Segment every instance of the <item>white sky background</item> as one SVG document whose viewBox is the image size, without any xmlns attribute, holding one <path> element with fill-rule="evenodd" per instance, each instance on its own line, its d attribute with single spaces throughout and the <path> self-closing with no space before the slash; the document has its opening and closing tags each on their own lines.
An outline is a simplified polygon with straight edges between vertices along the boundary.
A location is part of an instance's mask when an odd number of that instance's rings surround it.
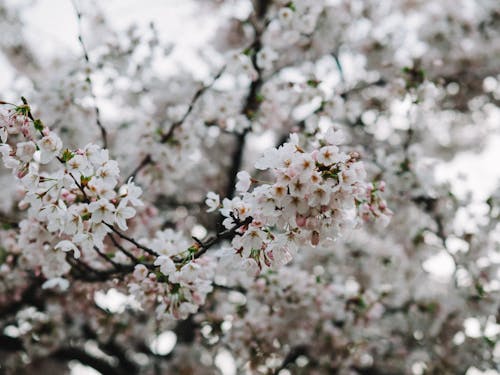
<svg viewBox="0 0 500 375">
<path fill-rule="evenodd" d="M 171 60 L 173 65 L 179 65 L 203 77 L 206 73 L 195 51 L 212 36 L 217 20 L 198 10 L 199 5 L 192 0 L 98 0 L 112 26 L 117 30 L 122 30 L 134 23 L 144 26 L 153 21 L 160 33 L 160 38 L 165 41 L 170 41 L 176 44 Z M 24 31 L 27 38 L 37 44 L 40 55 L 67 55 L 72 52 L 75 56 L 81 56 L 81 47 L 78 42 L 78 28 L 76 16 L 71 0 L 38 0 L 24 14 L 26 27 Z M 438 180 L 454 180 L 456 192 L 462 194 L 469 190 L 475 192 L 476 199 L 483 199 L 489 195 L 496 186 L 500 177 L 499 161 L 500 157 L 500 136 L 493 134 L 482 153 L 466 152 L 457 156 L 451 163 L 438 168 Z M 0 54 L 0 92 L 9 87 L 12 79 L 12 73 L 8 68 Z M 75 362 L 72 366 L 72 375 L 96 374 Z M 225 374 L 234 374 L 234 367 L 229 359 L 221 359 L 221 367 L 226 367 Z M 8 0 L 9 3 L 26 3 L 31 0 Z M 465 181 L 456 178 L 459 173 L 468 177 Z M 474 372 L 475 375 L 482 372 Z"/>
<path fill-rule="evenodd" d="M 198 73 L 200 61 L 195 52 L 198 48 L 210 38 L 218 20 L 197 12 L 199 5 L 192 0 L 97 0 L 114 30 L 123 30 L 132 24 L 146 26 L 153 21 L 163 41 L 172 42 L 176 44 L 173 55 L 173 61 L 182 63 L 183 67 Z M 78 25 L 72 0 L 36 0 L 33 5 L 28 7 L 23 13 L 25 24 L 24 32 L 27 39 L 37 46 L 38 53 L 43 56 L 66 55 L 71 52 L 77 57 L 82 55 L 81 48 L 78 42 Z M 10 72 L 0 74 L 0 90 L 7 87 L 11 79 Z M 6 0 L 12 4 L 24 4 L 33 0 Z M 0 65 L 2 61 L 0 56 Z"/>
</svg>

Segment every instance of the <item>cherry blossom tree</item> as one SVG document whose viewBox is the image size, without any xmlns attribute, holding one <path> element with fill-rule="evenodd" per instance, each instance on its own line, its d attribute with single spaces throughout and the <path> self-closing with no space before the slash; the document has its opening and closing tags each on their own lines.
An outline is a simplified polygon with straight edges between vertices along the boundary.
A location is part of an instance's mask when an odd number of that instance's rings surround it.
<svg viewBox="0 0 500 375">
<path fill-rule="evenodd" d="M 500 370 L 500 279 L 500 189 L 456 190 L 468 181 L 443 179 L 441 174 L 459 155 L 481 151 L 498 133 L 500 122 L 500 10 L 495 0 L 390 1 L 354 0 L 196 0 L 196 17 L 211 17 L 217 25 L 211 40 L 196 52 L 203 75 L 173 63 L 176 45 L 164 40 L 156 25 L 132 26 L 124 32 L 114 30 L 101 3 L 84 0 L 73 3 L 80 53 L 42 59 L 23 29 L 31 2 L 19 4 L 0 0 L 0 51 L 14 79 L 0 98 L 0 187 L 0 374 L 71 373 L 78 363 L 103 374 L 329 374 L 354 375 L 403 374 L 493 374 Z"/>
</svg>

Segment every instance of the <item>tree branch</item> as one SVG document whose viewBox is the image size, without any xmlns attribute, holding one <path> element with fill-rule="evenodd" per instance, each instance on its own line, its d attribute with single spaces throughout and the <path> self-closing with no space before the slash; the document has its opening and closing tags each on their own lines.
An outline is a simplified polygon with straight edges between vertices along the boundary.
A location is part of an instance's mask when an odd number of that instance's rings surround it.
<svg viewBox="0 0 500 375">
<path fill-rule="evenodd" d="M 120 375 L 124 373 L 114 366 L 113 366 L 107 361 L 103 359 L 95 357 L 90 354 L 84 350 L 78 348 L 72 347 L 68 347 L 66 348 L 62 348 L 52 354 L 51 357 L 57 360 L 65 362 L 73 360 L 77 360 L 83 364 L 93 368 L 98 371 L 102 374 L 111 375 Z"/>
<path fill-rule="evenodd" d="M 265 28 L 262 28 L 258 25 L 254 25 L 255 35 L 255 39 L 250 48 L 253 49 L 252 59 L 252 63 L 258 74 L 257 79 L 252 82 L 244 105 L 242 109 L 241 113 L 245 115 L 250 119 L 254 118 L 260 106 L 261 102 L 258 98 L 259 92 L 264 82 L 261 71 L 256 62 L 258 53 L 262 47 L 261 38 Z M 233 198 L 235 190 L 236 180 L 236 174 L 240 171 L 242 164 L 244 151 L 246 140 L 246 136 L 250 129 L 247 128 L 238 136 L 231 159 L 233 160 L 229 174 L 229 178 L 225 192 L 226 197 L 229 199 Z M 269 4 L 269 0 L 258 0 L 256 6 L 256 15 L 259 21 L 263 21 L 267 12 L 267 8 Z"/>
<path fill-rule="evenodd" d="M 84 58 L 87 64 L 87 69 L 85 70 L 86 76 L 86 81 L 89 85 L 90 94 L 94 103 L 94 110 L 96 118 L 96 123 L 101 133 L 101 137 L 103 145 L 103 148 L 108 148 L 107 136 L 107 132 L 101 121 L 100 112 L 99 108 L 97 104 L 97 98 L 94 91 L 93 84 L 90 74 L 90 66 L 91 66 L 87 48 L 83 40 L 82 23 L 81 25 L 82 18 L 82 14 L 79 9 L 76 3 L 76 0 L 71 0 L 76 13 L 78 24 L 78 40 L 83 52 Z"/>
<path fill-rule="evenodd" d="M 225 70 L 225 66 L 215 75 L 210 84 L 202 86 L 201 88 L 197 90 L 192 99 L 187 110 L 184 114 L 182 118 L 178 121 L 172 124 L 168 132 L 162 135 L 160 141 L 162 143 L 166 143 L 172 139 L 175 131 L 178 128 L 185 122 L 187 118 L 191 113 L 194 107 L 197 102 L 206 91 L 210 89 L 221 76 Z M 143 158 L 139 164 L 127 178 L 126 182 L 127 181 L 132 178 L 135 178 L 140 171 L 145 167 L 153 162 L 150 153 Z"/>
</svg>

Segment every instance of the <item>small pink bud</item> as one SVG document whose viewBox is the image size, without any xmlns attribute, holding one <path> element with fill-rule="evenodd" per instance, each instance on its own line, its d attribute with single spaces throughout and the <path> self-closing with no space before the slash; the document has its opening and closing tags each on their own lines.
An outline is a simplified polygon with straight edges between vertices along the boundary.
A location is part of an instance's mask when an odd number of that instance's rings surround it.
<svg viewBox="0 0 500 375">
<path fill-rule="evenodd" d="M 318 219 L 314 217 L 308 217 L 306 221 L 306 228 L 312 230 L 318 227 Z"/>
<path fill-rule="evenodd" d="M 291 181 L 297 174 L 297 170 L 296 172 L 295 168 L 290 167 L 286 170 L 285 174 Z"/>
<path fill-rule="evenodd" d="M 16 174 L 19 179 L 20 179 L 27 175 L 28 171 L 27 169 L 23 169 L 23 170 L 17 172 L 17 174 Z"/>
<path fill-rule="evenodd" d="M 266 283 L 264 279 L 260 278 L 255 282 L 256 289 L 261 292 L 264 291 L 265 287 L 266 287 Z"/>
<path fill-rule="evenodd" d="M 202 298 L 200 294 L 196 292 L 193 292 L 192 295 L 193 302 L 198 305 L 201 305 L 203 302 Z"/>
<path fill-rule="evenodd" d="M 27 125 L 23 124 L 22 128 L 21 126 L 21 131 L 24 137 L 28 138 L 29 136 L 29 127 Z"/>
<path fill-rule="evenodd" d="M 18 208 L 21 210 L 24 210 L 28 208 L 29 207 L 29 203 L 27 202 L 21 202 L 18 204 Z"/>
<path fill-rule="evenodd" d="M 320 236 L 318 232 L 317 231 L 313 231 L 311 237 L 311 243 L 313 246 L 317 246 L 318 245 L 320 240 Z"/>
<path fill-rule="evenodd" d="M 302 227 L 304 227 L 306 224 L 306 217 L 297 214 L 296 216 L 296 220 L 297 226 Z"/>
</svg>

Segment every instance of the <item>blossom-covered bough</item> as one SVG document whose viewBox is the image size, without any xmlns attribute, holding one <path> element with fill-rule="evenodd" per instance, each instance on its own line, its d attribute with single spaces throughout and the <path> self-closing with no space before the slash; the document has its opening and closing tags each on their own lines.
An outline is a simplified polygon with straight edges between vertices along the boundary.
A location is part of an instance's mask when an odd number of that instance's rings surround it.
<svg viewBox="0 0 500 375">
<path fill-rule="evenodd" d="M 122 34 L 111 30 L 104 13 L 86 1 L 74 2 L 82 58 L 46 61 L 37 57 L 37 50 L 22 34 L 22 5 L 17 8 L 1 2 L 0 49 L 16 75 L 13 83 L 0 99 L 1 202 L 0 209 L 0 373 L 69 372 L 77 361 L 104 374 L 218 373 L 305 374 L 469 374 L 500 369 L 498 223 L 500 200 L 495 191 L 461 196 L 435 172 L 460 152 L 480 149 L 498 130 L 498 99 L 499 13 L 495 2 L 418 2 L 399 0 L 386 5 L 377 1 L 255 0 L 250 1 L 197 1 L 198 10 L 218 20 L 213 42 L 204 44 L 199 63 L 210 75 L 201 83 L 186 71 L 164 74 L 159 63 L 174 60 L 175 48 L 164 42 L 155 25 L 132 27 Z"/>
</svg>

